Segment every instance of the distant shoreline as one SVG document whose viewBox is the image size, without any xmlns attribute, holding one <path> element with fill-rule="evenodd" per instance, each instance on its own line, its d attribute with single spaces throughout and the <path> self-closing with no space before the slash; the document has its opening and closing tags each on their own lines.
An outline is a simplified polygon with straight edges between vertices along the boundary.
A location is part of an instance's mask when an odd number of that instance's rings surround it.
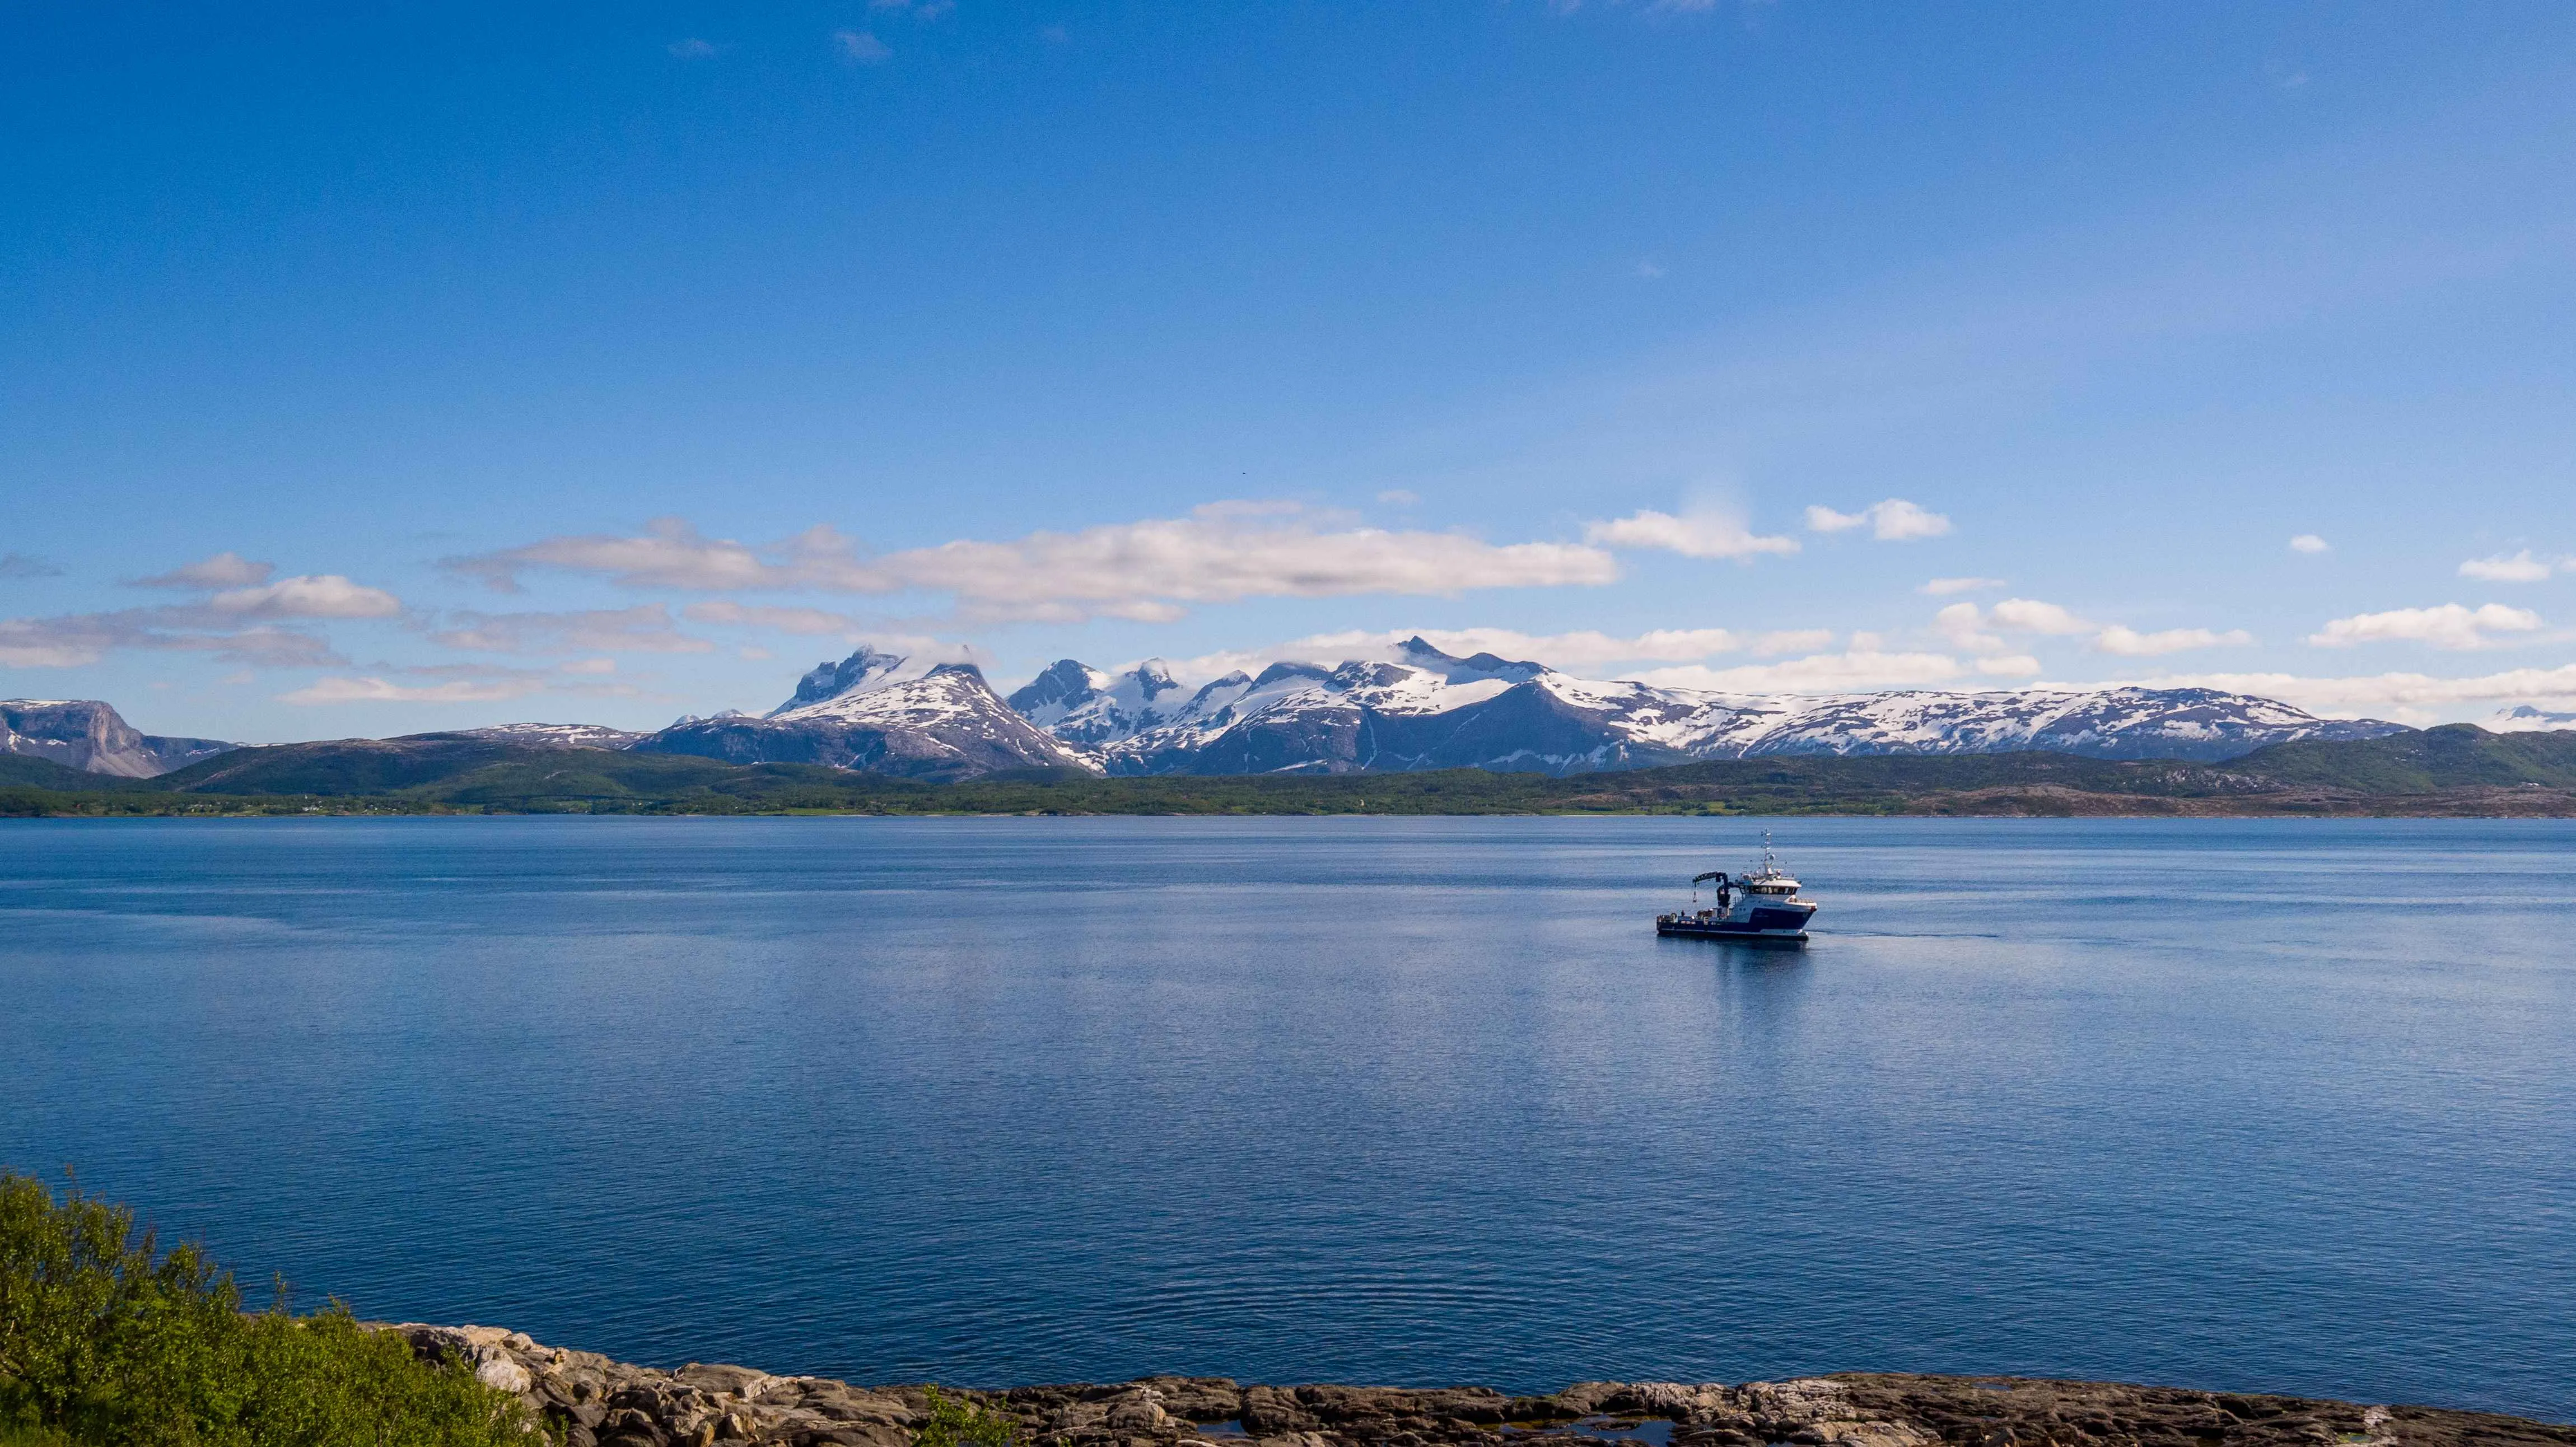
<svg viewBox="0 0 2576 1447">
<path fill-rule="evenodd" d="M 153 778 L 109 778 L 26 757 L 0 757 L 0 817 L 226 817 L 327 814 L 1002 815 L 1687 815 L 1699 816 L 2576 818 L 2576 731 L 2495 735 L 2464 724 L 2370 739 L 2276 744 L 2227 760 L 2109 759 L 2057 752 L 1762 756 L 1627 770 L 1551 773 L 1459 768 L 1421 771 L 1103 776 L 1072 769 L 906 774 L 801 763 L 735 763 L 701 757 L 446 737 L 342 741 L 236 749 Z"/>
<path fill-rule="evenodd" d="M 2288 799 L 2266 808 L 2240 798 L 2212 807 L 2174 807 L 2174 801 L 2091 796 L 2078 799 L 1992 791 L 1973 797 L 1934 796 L 1905 807 L 1815 805 L 1774 809 L 1643 805 L 1528 808 L 1321 807 L 1283 803 L 1270 807 L 1219 806 L 1177 809 L 1157 802 L 1129 807 L 978 808 L 941 806 L 760 809 L 692 807 L 688 805 L 469 807 L 379 799 L 317 797 L 155 800 L 113 796 L 34 803 L 0 793 L 0 823 L 14 820 L 504 818 L 957 819 L 1046 818 L 1613 818 L 1791 819 L 1796 818 L 2330 820 L 2454 819 L 2545 820 L 2576 818 L 2576 795 L 2461 791 L 2380 799 Z"/>
</svg>

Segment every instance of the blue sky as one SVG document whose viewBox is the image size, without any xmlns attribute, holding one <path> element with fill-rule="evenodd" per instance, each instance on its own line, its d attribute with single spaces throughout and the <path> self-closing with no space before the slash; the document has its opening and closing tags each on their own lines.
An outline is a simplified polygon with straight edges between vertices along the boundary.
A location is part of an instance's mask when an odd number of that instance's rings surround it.
<svg viewBox="0 0 2576 1447">
<path fill-rule="evenodd" d="M 1359 657 L 1417 630 L 1602 676 L 1753 690 L 2211 680 L 2334 712 L 2429 722 L 2576 699 L 2576 11 L 2563 4 L 1937 6 L 1762 4 L 1101 5 L 793 2 L 766 6 L 19 6 L 0 77 L 0 695 L 109 698 L 146 730 L 265 740 L 371 734 L 538 717 L 657 727 L 678 712 L 774 706 L 801 669 L 860 640 L 974 656 L 1005 686 L 1055 658 L 1173 660 L 1185 677 L 1278 656 Z"/>
</svg>

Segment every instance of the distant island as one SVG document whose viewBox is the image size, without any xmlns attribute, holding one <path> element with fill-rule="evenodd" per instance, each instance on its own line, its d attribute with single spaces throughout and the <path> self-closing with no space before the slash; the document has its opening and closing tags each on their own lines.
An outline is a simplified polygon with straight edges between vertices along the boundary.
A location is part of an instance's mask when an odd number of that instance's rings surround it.
<svg viewBox="0 0 2576 1447">
<path fill-rule="evenodd" d="M 948 814 L 1711 814 L 2576 816 L 2576 731 L 2529 709 L 2495 721 L 2510 732 L 2317 718 L 2278 701 L 2203 689 L 2112 688 L 1745 696 L 1576 679 L 1535 663 L 1448 655 L 1415 638 L 1391 662 L 1283 663 L 1188 690 L 1153 660 L 1116 675 L 1064 659 L 1004 699 L 974 666 L 860 650 L 810 671 L 770 714 L 687 717 L 650 734 L 585 724 L 511 723 L 459 731 L 258 747 L 139 733 L 102 701 L 0 701 L 0 815 L 55 816 L 385 813 Z"/>
</svg>

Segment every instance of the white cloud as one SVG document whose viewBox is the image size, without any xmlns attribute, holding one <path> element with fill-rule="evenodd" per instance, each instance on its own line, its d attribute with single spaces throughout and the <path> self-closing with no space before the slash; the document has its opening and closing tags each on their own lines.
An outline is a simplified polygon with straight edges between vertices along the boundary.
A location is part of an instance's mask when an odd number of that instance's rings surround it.
<svg viewBox="0 0 2576 1447">
<path fill-rule="evenodd" d="M 2001 638 L 1985 631 L 1986 625 L 1983 611 L 1973 602 L 1962 602 L 1944 606 L 1935 614 L 1933 627 L 1956 647 L 1973 651 L 1997 651 L 2005 646 Z"/>
<path fill-rule="evenodd" d="M 2318 534 L 2298 534 L 2289 539 L 2288 545 L 2291 550 L 2305 554 L 2320 554 L 2330 551 L 2331 545 Z"/>
<path fill-rule="evenodd" d="M 291 577 L 262 585 L 230 589 L 215 593 L 205 604 L 214 612 L 235 617 L 273 619 L 355 619 L 389 617 L 401 613 L 402 603 L 389 592 L 355 583 L 341 575 L 310 575 Z"/>
<path fill-rule="evenodd" d="M 1378 502 L 1395 506 L 1409 507 L 1418 505 L 1421 501 L 1420 495 L 1406 489 L 1391 489 L 1379 492 L 1375 497 Z"/>
<path fill-rule="evenodd" d="M 2321 714 L 2349 715 L 2379 710 L 2417 711 L 2420 718 L 2459 705 L 2490 703 L 2530 703 L 2541 706 L 2576 704 L 2576 663 L 2552 668 L 2525 668 L 2466 678 L 2438 678 L 2416 673 L 2387 673 L 2370 676 L 2321 678 L 2279 673 L 2217 673 L 2165 676 L 2135 680 L 2141 686 L 2157 688 L 2203 687 L 2277 698 Z"/>
<path fill-rule="evenodd" d="M 2461 562 L 2457 571 L 2460 576 L 2487 582 L 2532 582 L 2546 580 L 2555 569 L 2566 569 L 2571 566 L 2567 560 L 2552 561 L 2535 558 L 2528 548 L 2510 556 L 2501 555 Z"/>
<path fill-rule="evenodd" d="M 1989 676 L 2019 678 L 2034 677 L 2042 671 L 2042 665 L 2035 657 L 2025 654 L 1978 658 L 1975 665 L 1977 672 Z"/>
<path fill-rule="evenodd" d="M 1161 622 L 1182 616 L 1182 603 L 1228 602 L 1253 597 L 1319 597 L 1377 593 L 1448 596 L 1479 589 L 1607 584 L 1619 576 L 1615 559 L 1593 547 L 1548 543 L 1492 545 L 1464 534 L 1370 529 L 1322 531 L 1296 516 L 1269 516 L 1222 508 L 1202 508 L 1194 517 L 1094 527 L 1073 533 L 1039 533 L 1008 543 L 959 542 L 888 556 L 881 564 L 914 587 L 955 593 L 970 618 L 1073 621 L 1098 615 Z"/>
<path fill-rule="evenodd" d="M 1544 636 L 1502 628 L 1342 631 L 1313 635 L 1266 647 L 1221 651 L 1167 662 L 1176 677 L 1200 681 L 1240 670 L 1256 672 L 1274 662 L 1291 661 L 1331 664 L 1354 659 L 1391 660 L 1400 656 L 1401 645 L 1417 636 L 1442 651 L 1462 658 L 1486 652 L 1514 661 L 1534 661 L 1568 671 L 1621 662 L 1688 661 L 1745 648 L 1745 639 L 1724 628 L 1655 630 L 1624 638 L 1591 629 Z M 1756 651 L 1776 639 L 1831 638 L 1831 633 L 1768 634 L 1752 643 Z"/>
<path fill-rule="evenodd" d="M 187 590 L 206 590 L 247 587 L 267 582 L 275 571 L 274 564 L 247 560 L 236 552 L 224 551 L 202 560 L 184 565 L 168 573 L 133 580 L 135 586 Z"/>
<path fill-rule="evenodd" d="M 1891 498 L 1873 504 L 1851 515 L 1823 506 L 1808 506 L 1805 515 L 1808 528 L 1820 532 L 1837 532 L 1869 525 L 1875 539 L 1883 541 L 1907 541 L 1944 535 L 1952 530 L 1951 520 L 1907 500 Z"/>
<path fill-rule="evenodd" d="M 2255 640 L 2243 630 L 2216 631 L 2205 628 L 2180 628 L 2144 633 L 2122 624 L 2099 625 L 2060 605 L 2035 599 L 2005 599 L 1986 611 L 1967 601 L 1948 605 L 1936 612 L 1933 628 L 1956 647 L 1974 652 L 2000 654 L 2006 645 L 1999 634 L 2010 633 L 2063 637 L 2091 634 L 2090 646 L 2099 651 L 2124 656 L 2152 656 L 2206 647 L 2251 645 Z"/>
<path fill-rule="evenodd" d="M 491 554 L 450 559 L 445 566 L 514 592 L 521 572 L 536 568 L 603 574 L 622 586 L 714 591 L 796 589 L 876 593 L 916 590 L 953 594 L 963 615 L 975 620 L 1075 622 L 1094 617 L 1170 622 L 1195 604 L 1263 597 L 1321 597 L 1376 593 L 1448 596 L 1479 589 L 1605 584 L 1619 577 L 1615 558 L 1595 547 L 1552 543 L 1489 544 L 1463 533 L 1339 527 L 1291 502 L 1234 502 L 1205 505 L 1186 517 L 1104 525 L 1068 533 L 1042 532 L 1005 542 L 963 540 L 864 559 L 828 526 L 764 548 L 704 537 L 679 519 L 658 519 L 643 537 L 559 537 Z"/>
<path fill-rule="evenodd" d="M 832 586 L 809 565 L 815 556 L 847 551 L 828 528 L 815 528 L 770 550 L 780 561 L 766 561 L 758 550 L 731 540 L 705 538 L 681 518 L 652 519 L 642 537 L 562 536 L 489 554 L 447 558 L 440 566 L 481 580 L 497 592 L 523 592 L 518 575 L 533 568 L 606 575 L 618 586 L 712 591 L 736 589 Z"/>
<path fill-rule="evenodd" d="M 1995 604 L 1989 616 L 1994 625 L 2005 630 L 2055 636 L 2069 636 L 2093 631 L 2096 626 L 2059 605 L 2035 600 L 2014 598 Z"/>
<path fill-rule="evenodd" d="M 1934 578 L 1919 587 L 1918 592 L 1931 597 L 1953 596 L 1960 593 L 2004 587 L 2007 580 L 1981 577 L 1959 577 L 1955 578 Z"/>
<path fill-rule="evenodd" d="M 2205 628 L 2181 628 L 2143 633 L 2115 623 L 2104 628 L 2093 639 L 2092 646 L 2100 651 L 2123 656 L 2155 656 L 2203 648 L 2227 646 L 2251 646 L 2256 640 L 2245 630 L 2232 630 L 2222 633 Z"/>
<path fill-rule="evenodd" d="M 1625 518 L 1587 523 L 1584 531 L 1587 542 L 1621 548 L 1666 550 L 1692 558 L 1746 560 L 1761 554 L 1791 554 L 1800 550 L 1793 538 L 1753 535 L 1739 517 L 1713 510 L 1678 516 L 1652 510 L 1642 510 Z"/>
<path fill-rule="evenodd" d="M 224 661 L 260 666 L 317 666 L 344 662 L 320 636 L 263 623 L 247 625 L 240 619 L 209 615 L 202 607 L 188 606 L 0 620 L 0 665 L 23 667 L 77 667 L 96 662 L 114 650 L 204 652 Z"/>
<path fill-rule="evenodd" d="M 893 53 L 890 47 L 870 32 L 852 29 L 842 29 L 834 32 L 832 38 L 845 57 L 851 61 L 868 64 L 880 63 L 890 59 Z"/>
<path fill-rule="evenodd" d="M 449 626 L 429 633 L 432 640 L 452 649 L 507 653 L 604 652 L 702 653 L 713 650 L 713 643 L 680 632 L 665 605 L 651 604 L 624 609 L 490 614 L 462 611 L 450 615 Z"/>
<path fill-rule="evenodd" d="M 1714 669 L 1701 665 L 1657 669 L 1633 676 L 1639 681 L 1658 686 L 1732 692 L 1835 692 L 1882 688 L 1924 687 L 1958 679 L 1964 670 L 1952 656 L 1929 653 L 1900 653 L 1855 649 L 1844 652 L 1814 655 L 1778 663 Z"/>
<path fill-rule="evenodd" d="M 2462 650 L 2497 646 L 2507 641 L 2492 635 L 2539 630 L 2542 622 L 2536 613 L 2492 603 L 2473 609 L 2454 603 L 2434 607 L 2399 609 L 2332 620 L 2307 640 L 2313 645 L 2339 647 L 2368 642 L 2401 641 L 2420 642 L 2436 648 Z"/>
</svg>

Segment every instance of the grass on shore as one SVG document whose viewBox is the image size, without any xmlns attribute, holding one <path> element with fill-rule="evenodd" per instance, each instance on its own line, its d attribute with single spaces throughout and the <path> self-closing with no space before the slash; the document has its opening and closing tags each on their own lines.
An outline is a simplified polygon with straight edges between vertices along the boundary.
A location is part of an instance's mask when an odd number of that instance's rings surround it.
<svg viewBox="0 0 2576 1447">
<path fill-rule="evenodd" d="M 527 1447 L 543 1439 L 517 1399 L 483 1385 L 463 1365 L 425 1365 L 400 1336 L 361 1327 L 339 1303 L 312 1315 L 294 1316 L 281 1301 L 269 1310 L 246 1314 L 235 1281 L 192 1244 L 158 1252 L 153 1232 L 137 1230 L 132 1211 L 68 1189 L 59 1195 L 35 1178 L 0 1172 L 0 1447 Z"/>
</svg>

